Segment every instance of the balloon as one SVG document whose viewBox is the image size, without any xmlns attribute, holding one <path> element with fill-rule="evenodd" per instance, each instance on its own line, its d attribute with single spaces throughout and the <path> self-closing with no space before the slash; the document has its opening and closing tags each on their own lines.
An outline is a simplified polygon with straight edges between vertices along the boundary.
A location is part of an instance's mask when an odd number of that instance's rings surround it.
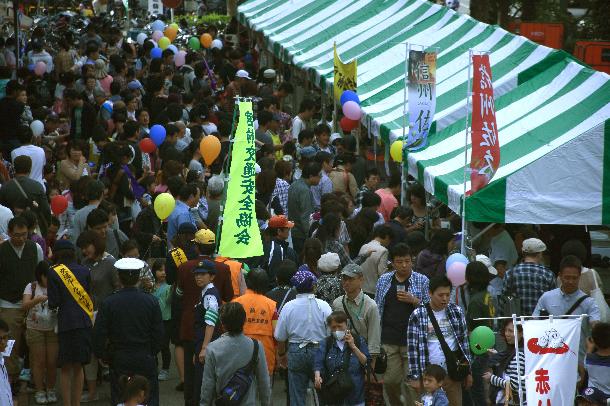
<svg viewBox="0 0 610 406">
<path fill-rule="evenodd" d="M 205 164 L 208 166 L 212 164 L 215 161 L 219 154 L 221 149 L 221 144 L 218 138 L 212 135 L 203 137 L 200 143 L 200 153 L 203 157 Z"/>
<path fill-rule="evenodd" d="M 39 120 L 34 120 L 30 125 L 33 135 L 37 137 L 42 135 L 44 132 L 44 124 Z"/>
<path fill-rule="evenodd" d="M 152 24 L 151 26 L 153 31 L 158 31 L 163 32 L 165 28 L 165 24 L 163 21 L 159 20 L 155 20 Z"/>
<path fill-rule="evenodd" d="M 470 342 L 470 347 L 473 353 L 477 355 L 481 355 L 487 352 L 488 349 L 492 348 L 495 344 L 495 336 L 493 332 L 489 327 L 485 326 L 479 326 L 474 329 L 471 333 L 469 338 Z"/>
<path fill-rule="evenodd" d="M 468 258 L 460 253 L 456 253 L 449 256 L 446 261 L 446 268 L 449 268 L 453 263 L 458 262 L 466 264 L 470 263 L 469 262 Z"/>
<path fill-rule="evenodd" d="M 391 144 L 390 151 L 390 155 L 395 162 L 402 162 L 403 160 L 403 143 L 402 139 L 398 139 Z"/>
<path fill-rule="evenodd" d="M 173 28 L 177 31 L 179 30 L 179 26 L 178 24 L 174 22 L 175 23 L 172 23 L 168 26 Z"/>
<path fill-rule="evenodd" d="M 359 104 L 354 101 L 346 101 L 343 105 L 343 112 L 345 116 L 352 120 L 360 120 L 362 113 Z"/>
<path fill-rule="evenodd" d="M 447 277 L 455 287 L 463 285 L 466 281 L 465 277 L 466 265 L 465 263 L 457 262 L 453 262 L 447 269 Z"/>
<path fill-rule="evenodd" d="M 139 146 L 141 151 L 147 153 L 151 153 L 155 151 L 156 147 L 156 146 L 152 139 L 148 138 L 144 138 L 140 141 Z"/>
<path fill-rule="evenodd" d="M 162 52 L 163 52 L 161 48 L 152 48 L 150 54 L 151 58 L 153 59 L 157 59 L 162 57 Z"/>
<path fill-rule="evenodd" d="M 137 36 L 137 43 L 141 46 L 143 45 L 147 38 L 147 35 L 144 33 L 139 33 Z"/>
<path fill-rule="evenodd" d="M 46 73 L 47 69 L 46 63 L 42 61 L 38 61 L 34 66 L 34 73 L 38 76 L 42 76 Z"/>
<path fill-rule="evenodd" d="M 221 49 L 223 48 L 223 44 L 221 40 L 219 39 L 214 39 L 212 42 L 211 47 L 212 49 L 216 48 Z"/>
<path fill-rule="evenodd" d="M 174 63 L 176 67 L 180 67 L 184 65 L 185 63 L 186 52 L 181 50 L 176 53 L 174 57 Z"/>
<path fill-rule="evenodd" d="M 357 120 L 351 120 L 347 117 L 343 117 L 340 121 L 340 125 L 341 129 L 345 132 L 349 132 L 358 127 L 358 126 L 360 122 Z"/>
<path fill-rule="evenodd" d="M 165 128 L 161 125 L 156 125 L 152 126 L 150 130 L 150 137 L 156 146 L 159 147 L 164 141 L 166 136 L 166 132 Z"/>
<path fill-rule="evenodd" d="M 360 104 L 360 100 L 357 94 L 353 91 L 349 90 L 345 90 L 341 95 L 340 100 L 341 105 L 343 105 L 348 101 L 353 101 L 359 105 Z"/>
<path fill-rule="evenodd" d="M 201 35 L 200 40 L 202 46 L 206 48 L 210 48 L 213 40 L 213 38 L 210 34 L 206 33 L 205 33 Z"/>
<path fill-rule="evenodd" d="M 155 198 L 154 203 L 154 210 L 159 219 L 164 220 L 171 214 L 175 206 L 175 200 L 170 193 L 161 193 Z"/>
<path fill-rule="evenodd" d="M 170 39 L 166 37 L 163 37 L 159 39 L 158 44 L 160 49 L 164 50 L 168 48 L 171 43 Z"/>
<path fill-rule="evenodd" d="M 151 37 L 154 41 L 158 42 L 163 36 L 163 32 L 161 31 L 157 30 L 153 32 Z"/>
<path fill-rule="evenodd" d="M 190 49 L 195 50 L 195 51 L 200 49 L 201 45 L 201 44 L 199 39 L 195 37 L 191 37 L 188 42 L 188 45 Z"/>
<path fill-rule="evenodd" d="M 173 44 L 171 44 L 166 48 L 172 51 L 174 55 L 176 55 L 178 51 L 178 48 Z"/>
<path fill-rule="evenodd" d="M 63 213 L 68 207 L 68 201 L 66 197 L 62 195 L 56 195 L 51 199 L 50 204 L 52 212 L 57 216 Z"/>
<path fill-rule="evenodd" d="M 164 33 L 165 37 L 169 38 L 171 40 L 169 41 L 174 41 L 177 35 L 178 31 L 178 30 L 170 26 L 169 26 L 165 29 Z"/>
</svg>

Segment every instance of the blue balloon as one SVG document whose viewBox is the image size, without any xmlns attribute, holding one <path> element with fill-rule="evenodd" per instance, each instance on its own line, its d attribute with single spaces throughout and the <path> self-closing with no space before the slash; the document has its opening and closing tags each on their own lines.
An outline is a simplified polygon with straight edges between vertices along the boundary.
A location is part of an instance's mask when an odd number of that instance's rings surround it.
<svg viewBox="0 0 610 406">
<path fill-rule="evenodd" d="M 155 31 L 159 31 L 163 32 L 165 28 L 165 24 L 163 21 L 159 20 L 155 20 L 151 25 L 153 33 Z"/>
<path fill-rule="evenodd" d="M 460 253 L 454 253 L 447 258 L 446 262 L 446 266 L 447 270 L 450 266 L 450 265 L 456 262 L 459 262 L 464 264 L 468 264 L 469 262 L 468 258 Z"/>
<path fill-rule="evenodd" d="M 158 124 L 151 127 L 150 132 L 150 137 L 157 147 L 159 147 L 164 141 L 166 137 L 166 131 L 164 127 Z"/>
<path fill-rule="evenodd" d="M 350 90 L 345 90 L 341 95 L 340 100 L 340 104 L 343 105 L 348 101 L 353 101 L 357 103 L 358 104 L 360 104 L 360 100 L 358 96 L 355 92 Z"/>
<path fill-rule="evenodd" d="M 157 47 L 158 48 L 152 48 L 150 54 L 151 58 L 154 59 L 158 59 L 162 57 L 162 49 Z"/>
</svg>

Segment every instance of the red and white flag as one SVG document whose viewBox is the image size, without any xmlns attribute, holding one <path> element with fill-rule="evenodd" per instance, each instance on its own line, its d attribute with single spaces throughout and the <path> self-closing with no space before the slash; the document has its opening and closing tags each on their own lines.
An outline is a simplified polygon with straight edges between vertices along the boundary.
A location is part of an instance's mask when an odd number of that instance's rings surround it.
<svg viewBox="0 0 610 406">
<path fill-rule="evenodd" d="M 474 193 L 487 185 L 492 179 L 500 164 L 500 149 L 495 112 L 494 96 L 489 55 L 472 55 L 472 63 L 474 72 L 473 76 L 472 97 L 472 119 L 471 126 L 472 150 L 470 167 L 471 171 L 471 188 L 470 193 Z"/>
</svg>

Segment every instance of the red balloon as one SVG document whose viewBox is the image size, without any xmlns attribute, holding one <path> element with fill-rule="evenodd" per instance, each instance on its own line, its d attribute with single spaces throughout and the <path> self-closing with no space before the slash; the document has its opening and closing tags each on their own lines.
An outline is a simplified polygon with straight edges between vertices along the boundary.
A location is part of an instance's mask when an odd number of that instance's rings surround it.
<svg viewBox="0 0 610 406">
<path fill-rule="evenodd" d="M 340 126 L 344 132 L 349 132 L 358 127 L 360 122 L 360 121 L 356 120 L 352 120 L 344 116 L 340 121 Z"/>
<path fill-rule="evenodd" d="M 62 195 L 57 195 L 52 198 L 50 203 L 52 212 L 56 215 L 59 215 L 66 211 L 68 207 L 68 201 L 66 197 Z"/>
<path fill-rule="evenodd" d="M 139 144 L 141 151 L 147 153 L 151 153 L 155 151 L 156 147 L 155 143 L 149 138 L 145 138 L 141 140 Z"/>
</svg>

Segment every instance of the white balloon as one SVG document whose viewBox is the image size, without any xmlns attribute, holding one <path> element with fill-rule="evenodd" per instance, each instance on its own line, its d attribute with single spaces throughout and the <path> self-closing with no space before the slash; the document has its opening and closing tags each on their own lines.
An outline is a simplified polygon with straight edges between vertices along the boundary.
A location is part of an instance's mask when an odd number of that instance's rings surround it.
<svg viewBox="0 0 610 406">
<path fill-rule="evenodd" d="M 44 132 L 44 124 L 39 120 L 34 120 L 30 125 L 33 135 L 37 137 L 41 136 Z"/>
<path fill-rule="evenodd" d="M 143 45 L 147 38 L 147 35 L 144 33 L 139 33 L 137 36 L 137 43 L 141 46 Z"/>
<path fill-rule="evenodd" d="M 223 44 L 221 40 L 219 39 L 215 39 L 212 41 L 211 48 L 216 48 L 221 49 L 223 48 Z"/>
</svg>

